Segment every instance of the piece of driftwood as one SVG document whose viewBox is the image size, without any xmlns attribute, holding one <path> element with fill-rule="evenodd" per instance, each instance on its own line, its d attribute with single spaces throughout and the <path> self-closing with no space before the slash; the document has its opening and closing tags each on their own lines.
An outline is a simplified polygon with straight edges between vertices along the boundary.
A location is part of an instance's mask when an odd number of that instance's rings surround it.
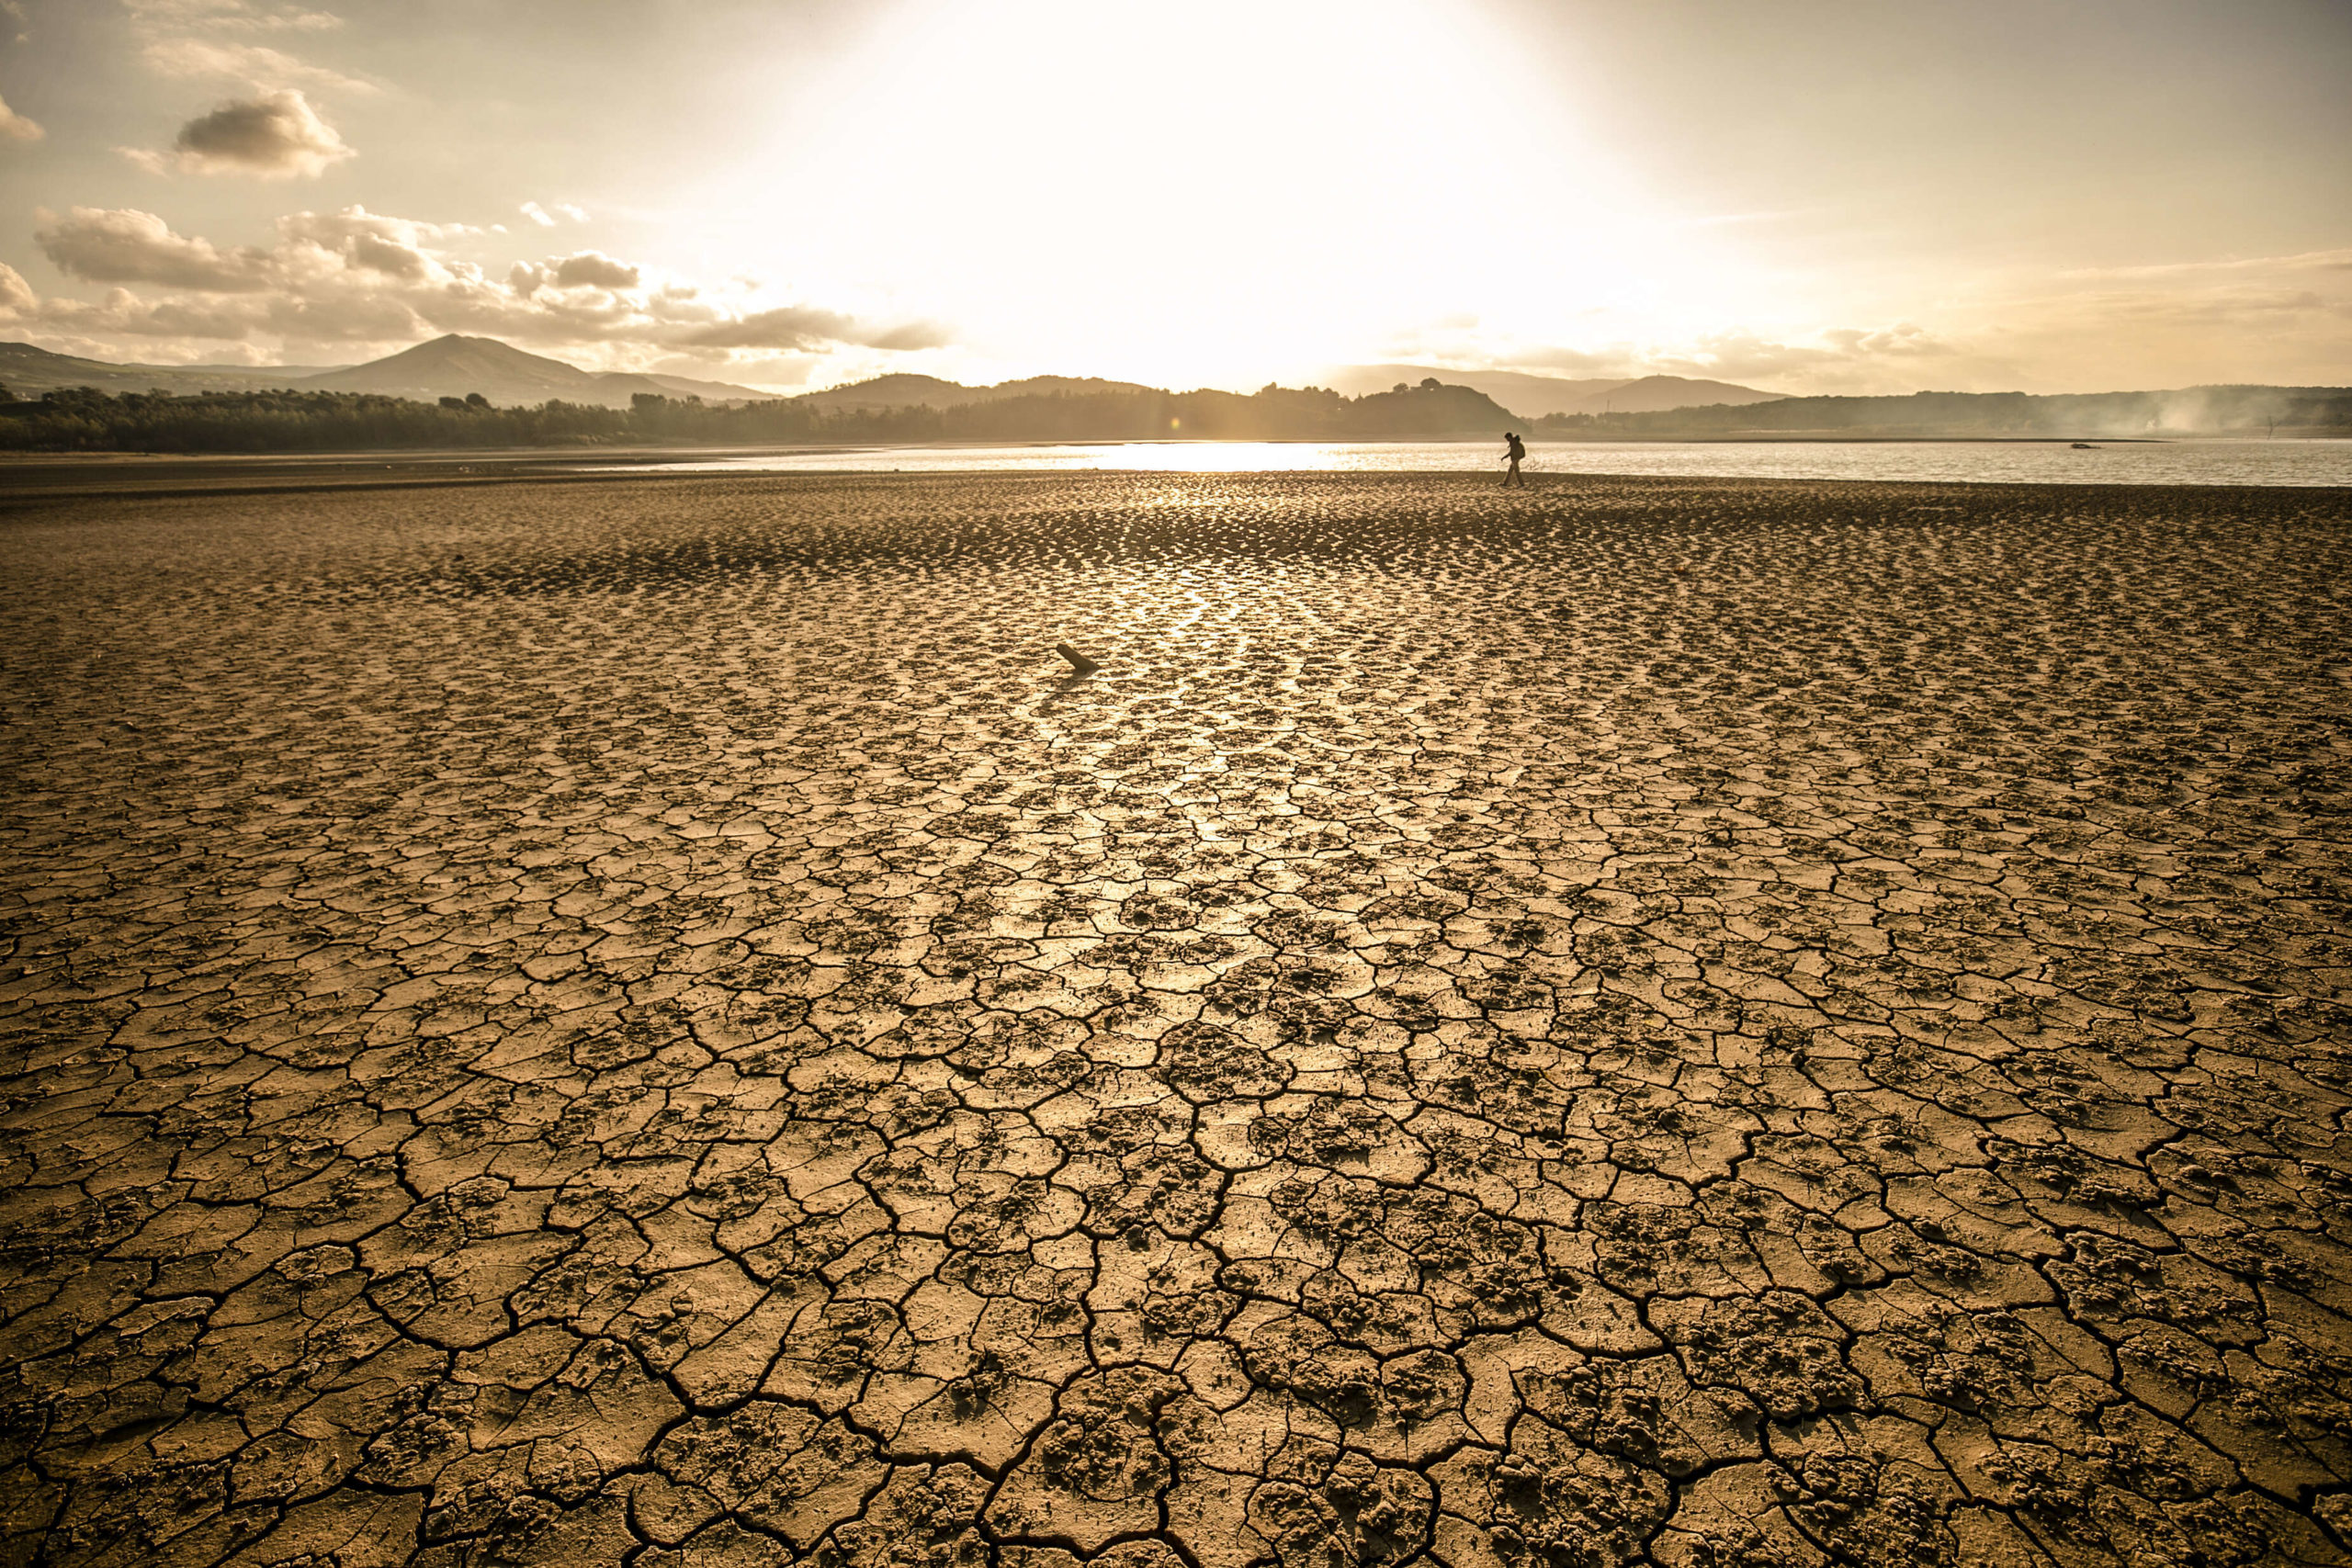
<svg viewBox="0 0 2352 1568">
<path fill-rule="evenodd" d="M 1080 673 L 1091 672 L 1100 669 L 1100 664 L 1082 654 L 1065 642 L 1057 645 L 1057 651 Z"/>
</svg>

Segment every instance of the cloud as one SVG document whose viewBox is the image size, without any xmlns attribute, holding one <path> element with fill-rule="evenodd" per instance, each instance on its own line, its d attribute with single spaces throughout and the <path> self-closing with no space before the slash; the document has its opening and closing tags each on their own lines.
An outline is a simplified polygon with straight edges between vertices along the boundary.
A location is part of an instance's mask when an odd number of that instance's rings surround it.
<svg viewBox="0 0 2352 1568">
<path fill-rule="evenodd" d="M 250 292 L 270 288 L 277 275 L 268 254 L 249 249 L 224 253 L 205 240 L 178 235 L 158 216 L 139 210 L 74 208 L 62 220 L 47 212 L 37 215 L 42 225 L 35 233 L 36 243 L 51 263 L 67 275 L 94 282 L 156 284 L 177 289 L 204 292 Z"/>
<path fill-rule="evenodd" d="M 4 263 L 0 263 L 0 316 L 13 317 L 33 310 L 38 302 L 33 291 L 17 270 Z"/>
<path fill-rule="evenodd" d="M 241 81 L 257 89 L 288 83 L 348 93 L 373 94 L 381 90 L 376 84 L 305 62 L 278 50 L 256 44 L 175 36 L 149 42 L 142 54 L 146 64 L 160 75 L 177 78 L 225 77 Z"/>
<path fill-rule="evenodd" d="M 585 251 L 548 263 L 553 284 L 560 288 L 587 287 L 612 289 L 636 288 L 640 283 L 640 270 L 594 251 Z"/>
<path fill-rule="evenodd" d="M 1946 358 L 1960 351 L 1917 323 L 1904 321 L 1880 330 L 1832 329 L 1821 334 L 1835 350 L 1850 358 L 1887 357 L 1899 358 Z"/>
<path fill-rule="evenodd" d="M 641 269 L 594 251 L 583 251 L 566 257 L 550 258 L 542 265 L 517 262 L 508 274 L 508 286 L 517 296 L 529 297 L 544 289 L 588 288 L 616 290 L 639 288 L 642 281 Z M 654 299 L 666 301 L 679 292 L 672 287 L 659 291 Z M 692 290 L 684 291 L 690 298 Z"/>
<path fill-rule="evenodd" d="M 2143 332 L 2172 324 L 2255 328 L 2284 324 L 2306 316 L 2352 314 L 2352 297 L 2336 278 L 2277 276 L 2269 282 L 2233 281 L 2176 288 L 2122 288 L 2085 290 L 2017 300 L 2011 309 L 2018 318 L 2052 327 L 2095 321 L 2111 329 Z M 2299 269 L 2307 273 L 2336 269 L 2315 265 Z M 2306 286 L 2312 281 L 2328 286 L 2332 293 Z"/>
<path fill-rule="evenodd" d="M 43 127 L 35 121 L 10 108 L 4 100 L 0 100 L 0 141 L 35 141 L 42 139 L 46 133 Z"/>
<path fill-rule="evenodd" d="M 290 339 L 357 343 L 398 342 L 423 338 L 435 330 L 405 297 L 360 289 L 330 290 L 316 298 L 290 297 L 269 300 L 263 329 Z"/>
<path fill-rule="evenodd" d="M 936 323 L 875 321 L 804 303 L 756 310 L 739 290 L 721 290 L 718 304 L 685 279 L 650 276 L 640 265 L 593 250 L 514 265 L 500 280 L 467 253 L 493 235 L 482 228 L 402 219 L 354 206 L 330 212 L 300 211 L 278 219 L 274 245 L 229 249 L 174 231 L 161 216 L 134 209 L 74 209 L 62 218 L 41 212 L 36 238 L 44 254 L 68 275 L 96 283 L 154 285 L 175 297 L 148 300 L 119 288 L 101 305 L 63 299 L 42 302 L 41 316 L 81 333 L 210 336 L 235 343 L 272 333 L 288 341 L 402 344 L 435 333 L 459 332 L 534 344 L 588 345 L 605 364 L 640 362 L 649 355 L 681 355 L 710 373 L 744 350 L 830 354 L 850 345 L 891 354 L 942 346 L 949 334 Z"/>
<path fill-rule="evenodd" d="M 912 323 L 885 328 L 868 326 L 841 313 L 805 306 L 778 308 L 717 321 L 683 333 L 676 341 L 688 345 L 728 349 L 808 350 L 830 343 L 905 351 L 942 346 L 951 340 L 944 328 L 930 323 Z"/>
<path fill-rule="evenodd" d="M 1787 343 L 1741 329 L 1705 334 L 1674 350 L 1651 350 L 1640 356 L 1644 373 L 1667 374 L 1762 385 L 1761 389 L 1824 393 L 1909 391 L 1931 364 L 1941 378 L 1965 364 L 1973 371 L 1983 368 L 1963 349 L 1915 322 L 1900 321 L 1876 329 L 1834 328 L 1822 331 L 1815 342 Z"/>
<path fill-rule="evenodd" d="M 430 224 L 373 213 L 356 205 L 328 215 L 304 211 L 279 219 L 278 227 L 283 239 L 277 261 L 288 275 L 314 277 L 345 269 L 416 282 L 442 282 L 453 276 L 437 253 L 447 242 L 482 232 L 469 226 Z"/>
<path fill-rule="evenodd" d="M 237 339 L 247 335 L 266 318 L 266 304 L 254 299 L 170 299 L 150 302 L 123 288 L 116 288 L 97 306 L 59 297 L 41 301 L 37 315 L 43 323 L 111 334 L 184 339 Z"/>
<path fill-rule="evenodd" d="M 328 214 L 302 211 L 277 220 L 278 231 L 289 239 L 332 249 L 343 248 L 360 237 L 371 237 L 414 248 L 437 248 L 451 241 L 484 234 L 483 229 L 465 224 L 438 224 L 372 212 L 356 204 Z"/>
<path fill-rule="evenodd" d="M 680 342 L 698 346 L 735 349 L 807 349 L 827 341 L 841 341 L 853 325 L 849 317 L 831 311 L 807 307 L 785 307 L 716 321 L 685 333 Z"/>
<path fill-rule="evenodd" d="M 137 22 L 149 27 L 200 28 L 236 32 L 276 31 L 320 32 L 341 27 L 342 19 L 334 14 L 299 4 L 257 4 L 253 0 L 123 0 L 124 7 Z"/>
<path fill-rule="evenodd" d="M 2151 279 L 2217 273 L 2333 271 L 2352 269 L 2352 248 L 2278 255 L 2060 270 L 2052 276 L 2060 281 L 2120 278 Z"/>
<path fill-rule="evenodd" d="M 944 347 L 954 341 L 952 333 L 944 323 L 917 321 L 887 328 L 863 335 L 853 335 L 840 340 L 875 349 L 895 352 L 911 352 Z"/>
<path fill-rule="evenodd" d="M 1778 392 L 1908 392 L 1930 366 L 1939 378 L 1963 370 L 1972 377 L 2013 373 L 2013 368 L 1975 357 L 1970 351 L 1917 322 L 1901 321 L 1877 328 L 1831 328 L 1793 343 L 1745 329 L 1728 329 L 1669 343 L 1618 341 L 1588 346 L 1545 345 L 1528 347 L 1442 333 L 1430 327 L 1388 346 L 1410 348 L 1412 357 L 1432 358 L 1464 368 L 1507 368 L 1575 378 L 1670 376 L 1730 381 Z"/>
<path fill-rule="evenodd" d="M 355 205 L 333 213 L 299 212 L 278 220 L 279 243 L 272 249 L 221 250 L 208 241 L 177 234 L 156 214 L 132 209 L 74 209 L 62 220 L 45 213 L 35 239 L 51 260 L 68 275 L 97 282 L 141 282 L 194 292 L 248 293 L 277 288 L 303 289 L 334 281 L 377 278 L 444 287 L 472 276 L 469 268 L 450 265 L 439 249 L 448 242 L 481 232 L 468 226 L 431 224 L 381 215 Z"/>
<path fill-rule="evenodd" d="M 2333 301 L 2312 289 L 2245 288 L 2208 290 L 2185 297 L 2119 295 L 2099 298 L 2099 305 L 2114 315 L 2222 325 L 2260 323 L 2319 312 L 2347 313 L 2352 302 Z"/>
<path fill-rule="evenodd" d="M 536 224 L 544 227 L 554 227 L 557 220 L 536 201 L 526 200 L 520 205 L 518 210 Z"/>
<path fill-rule="evenodd" d="M 1582 351 L 1555 344 L 1496 355 L 1496 366 L 1579 379 L 1632 375 L 1631 366 L 1637 362 L 1630 349 L 1623 345 L 1599 351 Z"/>
<path fill-rule="evenodd" d="M 300 90 L 288 88 L 267 93 L 254 98 L 231 102 L 184 125 L 169 155 L 133 152 L 134 160 L 159 173 L 170 168 L 202 174 L 248 174 L 266 178 L 315 177 L 334 164 L 355 155 L 331 125 L 321 118 Z"/>
</svg>

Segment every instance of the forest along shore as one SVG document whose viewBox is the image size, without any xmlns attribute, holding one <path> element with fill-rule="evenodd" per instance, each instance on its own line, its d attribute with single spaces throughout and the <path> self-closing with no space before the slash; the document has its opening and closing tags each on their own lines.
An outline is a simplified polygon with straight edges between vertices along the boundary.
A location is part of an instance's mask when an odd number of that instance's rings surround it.
<svg viewBox="0 0 2352 1568">
<path fill-rule="evenodd" d="M 641 391 L 622 405 L 560 400 L 501 406 L 479 392 L 428 400 L 387 393 L 296 389 L 107 391 L 76 385 L 19 399 L 0 387 L 0 451 L 310 452 L 455 448 L 977 442 L 1011 443 L 1200 439 L 1345 442 L 1496 438 L 1507 429 L 1551 441 L 1826 439 L 2131 439 L 2191 435 L 2352 437 L 2352 389 L 2234 387 L 2086 395 L 1921 393 L 1907 397 L 1813 397 L 1627 412 L 1552 412 L 1532 419 L 1470 388 L 1430 378 L 1352 398 L 1325 388 L 1174 391 L 1125 384 L 1058 381 L 1054 391 L 1001 388 L 978 401 L 866 404 L 834 400 L 854 388 L 801 397 L 721 400 Z"/>
<path fill-rule="evenodd" d="M 0 1526 L 18 1559 L 184 1546 L 265 1560 L 361 1539 L 388 1562 L 462 1542 L 485 1556 L 615 1562 L 641 1548 L 877 1563 L 899 1551 L 1207 1565 L 1274 1561 L 1909 1562 L 2339 1561 L 2348 1538 L 2352 1247 L 2344 689 L 2352 491 L 1595 479 L 1504 492 L 1487 476 L 1057 474 L 484 485 L 200 496 L 9 496 L 0 534 L 0 1081 L 7 1469 Z"/>
</svg>

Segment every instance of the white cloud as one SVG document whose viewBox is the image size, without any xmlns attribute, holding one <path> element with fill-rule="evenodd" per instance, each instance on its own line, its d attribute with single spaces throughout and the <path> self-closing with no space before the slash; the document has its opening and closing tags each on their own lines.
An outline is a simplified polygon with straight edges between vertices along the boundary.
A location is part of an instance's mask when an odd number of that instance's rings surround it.
<svg viewBox="0 0 2352 1568">
<path fill-rule="evenodd" d="M 444 248 L 448 243 L 481 234 L 484 231 L 469 225 L 443 225 L 379 214 L 356 205 L 326 214 L 305 211 L 280 218 L 277 227 L 287 241 L 356 259 L 363 244 L 391 246 L 420 254 Z"/>
<path fill-rule="evenodd" d="M 16 269 L 0 262 L 0 317 L 13 318 L 34 309 L 38 302 L 33 291 Z"/>
<path fill-rule="evenodd" d="M 514 265 L 502 282 L 460 252 L 490 237 L 486 230 L 397 218 L 354 206 L 330 213 L 300 211 L 279 219 L 274 245 L 229 249 L 173 231 L 161 216 L 133 209 L 75 209 L 64 216 L 42 213 L 37 241 L 51 261 L 70 276 L 96 283 L 151 285 L 169 292 L 151 300 L 117 287 L 99 305 L 57 299 L 40 304 L 41 319 L 85 334 L 178 335 L 239 342 L 271 334 L 292 341 L 399 345 L 435 333 L 460 332 L 543 344 L 578 344 L 608 361 L 679 354 L 718 369 L 739 350 L 831 352 L 848 344 L 890 354 L 944 344 L 948 335 L 937 325 L 878 321 L 804 304 L 715 306 L 682 279 L 650 278 L 639 265 L 592 250 Z"/>
<path fill-rule="evenodd" d="M 184 125 L 169 155 L 132 151 L 133 160 L 158 173 L 172 169 L 202 174 L 246 174 L 265 178 L 315 177 L 334 164 L 355 155 L 331 125 L 320 117 L 299 89 L 268 91 L 254 98 L 230 102 Z"/>
<path fill-rule="evenodd" d="M 585 251 L 549 263 L 553 284 L 560 288 L 589 287 L 610 289 L 636 288 L 640 283 L 640 270 L 594 251 Z"/>
<path fill-rule="evenodd" d="M 0 100 L 0 141 L 32 141 L 41 140 L 47 133 L 40 124 L 10 108 L 4 100 Z"/>
<path fill-rule="evenodd" d="M 41 225 L 34 240 L 53 265 L 69 276 L 101 283 L 149 283 L 182 290 L 214 293 L 259 291 L 277 281 L 271 256 L 252 249 L 224 252 L 205 240 L 177 235 L 159 216 L 137 210 L 74 208 L 62 219 L 47 212 L 37 215 Z"/>
<path fill-rule="evenodd" d="M 546 289 L 584 289 L 623 290 L 639 288 L 642 281 L 641 269 L 594 251 L 583 251 L 569 256 L 549 258 L 542 264 L 516 263 L 508 275 L 508 288 L 519 297 L 528 297 Z M 668 287 L 654 293 L 648 307 L 659 315 L 659 303 L 682 294 L 689 299 L 695 291 Z"/>
<path fill-rule="evenodd" d="M 533 200 L 526 200 L 517 209 L 534 223 L 542 227 L 554 227 L 556 220 L 540 204 Z"/>
</svg>

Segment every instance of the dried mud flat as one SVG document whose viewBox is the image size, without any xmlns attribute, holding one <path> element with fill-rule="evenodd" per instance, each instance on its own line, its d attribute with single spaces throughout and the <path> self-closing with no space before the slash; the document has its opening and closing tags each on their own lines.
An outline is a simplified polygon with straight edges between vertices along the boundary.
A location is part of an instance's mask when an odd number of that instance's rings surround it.
<svg viewBox="0 0 2352 1568">
<path fill-rule="evenodd" d="M 12 1562 L 1241 1565 L 2340 1563 L 2352 1535 L 2352 943 L 2346 942 L 2352 500 L 2344 493 L 1580 480 L 1521 493 L 1434 479 L 1060 477 L 649 481 L 8 503 L 0 512 L 0 1520 Z M 1057 640 L 1106 665 L 1064 681 Z"/>
</svg>

